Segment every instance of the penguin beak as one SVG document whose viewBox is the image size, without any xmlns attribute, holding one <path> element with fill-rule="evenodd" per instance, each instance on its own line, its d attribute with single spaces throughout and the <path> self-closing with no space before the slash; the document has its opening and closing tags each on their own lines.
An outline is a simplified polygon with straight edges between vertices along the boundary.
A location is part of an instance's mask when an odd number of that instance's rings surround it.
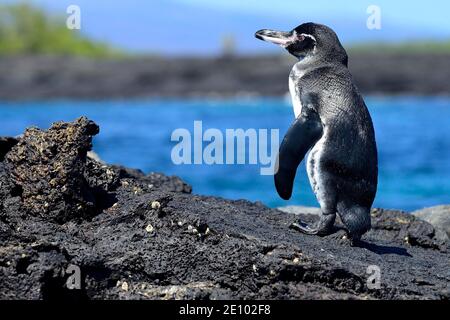
<svg viewBox="0 0 450 320">
<path fill-rule="evenodd" d="M 265 29 L 261 29 L 263 30 L 260 30 L 255 33 L 255 37 L 261 40 L 279 45 L 283 47 L 287 47 L 291 43 L 295 42 L 296 36 L 294 31 L 288 32 L 277 31 Z"/>
</svg>

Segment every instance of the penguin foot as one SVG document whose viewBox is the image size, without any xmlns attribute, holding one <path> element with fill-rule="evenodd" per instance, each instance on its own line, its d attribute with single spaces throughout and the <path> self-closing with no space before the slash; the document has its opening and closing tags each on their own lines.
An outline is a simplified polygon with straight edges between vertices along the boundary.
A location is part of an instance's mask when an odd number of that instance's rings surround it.
<svg viewBox="0 0 450 320">
<path fill-rule="evenodd" d="M 316 228 L 312 228 L 307 224 L 303 222 L 299 221 L 291 224 L 289 227 L 290 228 L 297 231 L 307 234 L 312 235 L 317 235 L 318 233 L 318 229 Z"/>
<path fill-rule="evenodd" d="M 364 241 L 361 240 L 361 235 L 349 235 L 350 245 L 350 246 L 355 247 L 362 247 L 364 245 Z"/>
<path fill-rule="evenodd" d="M 336 239 L 340 244 L 344 245 L 348 245 L 352 247 L 363 247 L 365 243 L 362 239 L 361 241 L 361 235 L 357 234 L 351 234 L 347 229 L 343 228 L 339 229 L 345 233 L 340 232 L 337 234 L 337 238 Z"/>
<path fill-rule="evenodd" d="M 324 236 L 329 235 L 332 231 L 336 215 L 334 214 L 322 214 L 318 223 L 316 227 L 313 228 L 308 225 L 300 220 L 291 224 L 290 228 L 309 235 L 315 235 Z"/>
</svg>

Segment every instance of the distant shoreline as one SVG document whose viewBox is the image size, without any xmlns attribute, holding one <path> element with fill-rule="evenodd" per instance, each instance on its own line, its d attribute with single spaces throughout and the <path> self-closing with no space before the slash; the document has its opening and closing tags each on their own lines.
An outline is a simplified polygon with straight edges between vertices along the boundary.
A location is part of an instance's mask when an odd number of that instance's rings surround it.
<svg viewBox="0 0 450 320">
<path fill-rule="evenodd" d="M 197 102 L 213 102 L 222 101 L 226 102 L 241 101 L 269 100 L 278 101 L 285 100 L 287 104 L 291 104 L 291 98 L 287 96 L 288 92 L 286 92 L 286 95 L 270 96 L 260 95 L 250 95 L 240 94 L 223 96 L 215 94 L 216 95 L 180 96 L 159 96 L 155 95 L 149 96 L 144 95 L 140 96 L 125 96 L 90 97 L 43 97 L 36 98 L 31 96 L 29 97 L 13 99 L 0 98 L 0 104 L 25 104 L 33 102 L 38 102 L 56 104 L 60 103 L 77 101 L 81 103 L 98 103 L 115 101 L 119 102 L 124 101 L 139 102 L 143 102 L 147 101 L 151 102 L 158 101 L 165 102 L 165 101 L 173 103 L 178 101 Z M 385 93 L 369 93 L 362 96 L 366 99 L 388 99 L 391 101 L 397 99 L 439 99 L 450 100 L 450 93 L 446 94 L 417 94 L 419 95 L 398 93 L 399 94 Z"/>
<path fill-rule="evenodd" d="M 0 100 L 94 99 L 137 98 L 224 98 L 262 96 L 277 97 L 284 96 L 288 91 L 287 77 L 295 60 L 287 56 L 247 56 L 180 58 L 142 57 L 98 60 L 78 57 L 36 56 L 0 57 Z M 349 67 L 360 90 L 364 95 L 425 96 L 450 96 L 450 54 L 400 53 L 366 53 L 351 53 L 349 59 Z"/>
</svg>

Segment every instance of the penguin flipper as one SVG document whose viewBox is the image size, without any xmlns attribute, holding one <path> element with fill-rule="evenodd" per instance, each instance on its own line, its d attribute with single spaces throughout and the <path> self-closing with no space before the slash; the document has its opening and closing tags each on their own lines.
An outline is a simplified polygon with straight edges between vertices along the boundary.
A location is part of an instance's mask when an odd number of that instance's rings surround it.
<svg viewBox="0 0 450 320">
<path fill-rule="evenodd" d="M 322 135 L 323 131 L 323 127 L 319 115 L 311 108 L 305 108 L 297 119 L 296 119 L 287 132 L 280 146 L 277 161 L 278 169 L 274 176 L 276 190 L 282 199 L 286 200 L 290 199 L 292 193 L 293 185 L 297 169 L 298 166 L 308 152 Z"/>
</svg>

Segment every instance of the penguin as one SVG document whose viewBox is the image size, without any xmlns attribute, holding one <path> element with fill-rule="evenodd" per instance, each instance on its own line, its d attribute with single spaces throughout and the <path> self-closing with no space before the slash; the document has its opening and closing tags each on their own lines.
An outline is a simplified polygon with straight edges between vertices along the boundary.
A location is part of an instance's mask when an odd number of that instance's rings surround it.
<svg viewBox="0 0 450 320">
<path fill-rule="evenodd" d="M 378 168 L 377 149 L 374 130 L 371 117 L 363 99 L 356 86 L 348 69 L 348 57 L 335 32 L 327 26 L 310 22 L 300 25 L 291 31 L 286 32 L 264 29 L 256 32 L 256 38 L 279 45 L 298 59 L 289 74 L 289 90 L 291 95 L 295 118 L 280 145 L 277 160 L 277 169 L 274 175 L 275 186 L 280 198 L 287 200 L 291 197 L 297 168 L 308 152 L 306 165 L 309 180 L 321 209 L 321 214 L 317 225 L 311 226 L 301 221 L 290 226 L 305 234 L 324 236 L 332 233 L 336 215 L 338 214 L 348 234 L 352 244 L 360 240 L 362 235 L 371 229 L 370 211 L 377 191 Z"/>
</svg>

